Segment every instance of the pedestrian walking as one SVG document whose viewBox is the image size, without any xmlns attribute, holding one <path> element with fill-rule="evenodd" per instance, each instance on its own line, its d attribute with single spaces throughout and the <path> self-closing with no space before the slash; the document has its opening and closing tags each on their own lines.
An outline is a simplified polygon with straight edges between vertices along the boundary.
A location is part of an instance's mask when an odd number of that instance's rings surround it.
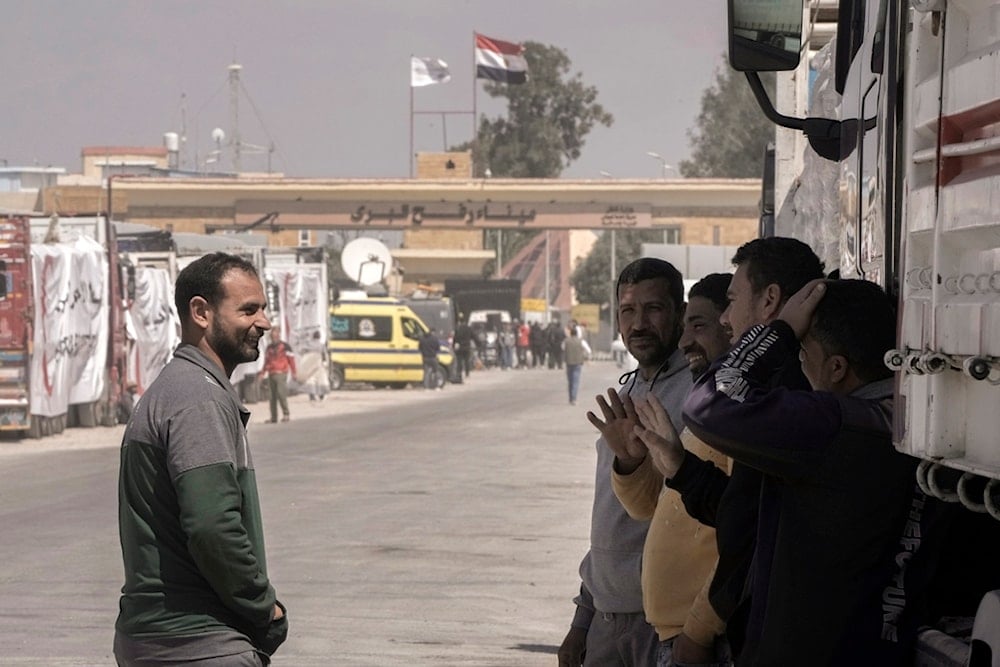
<svg viewBox="0 0 1000 667">
<path fill-rule="evenodd" d="M 170 362 L 141 397 L 124 433 L 120 455 L 119 496 L 119 531 L 125 576 L 115 629 L 114 654 L 119 666 L 197 664 L 265 666 L 288 632 L 287 616 L 268 578 L 258 491 L 245 427 L 250 416 L 228 379 L 237 365 L 259 358 L 259 340 L 271 326 L 265 314 L 266 297 L 253 264 L 233 255 L 213 253 L 195 261 L 179 273 L 174 298 L 181 323 L 182 341 Z"/>
<path fill-rule="evenodd" d="M 438 363 L 437 356 L 440 349 L 440 343 L 434 329 L 430 329 L 421 337 L 418 346 L 421 353 L 423 368 L 423 385 L 425 389 L 438 389 Z"/>
<path fill-rule="evenodd" d="M 466 317 L 462 315 L 454 335 L 454 341 L 459 382 L 460 383 L 469 377 L 470 371 L 472 366 L 473 346 L 473 332 L 468 322 Z"/>
<path fill-rule="evenodd" d="M 500 366 L 503 371 L 513 367 L 517 336 L 510 323 L 503 323 L 497 337 L 497 341 L 500 359 Z"/>
<path fill-rule="evenodd" d="M 545 331 L 537 321 L 531 324 L 531 330 L 529 336 L 532 358 L 532 367 L 544 366 L 546 357 L 546 335 Z"/>
<path fill-rule="evenodd" d="M 569 401 L 570 405 L 575 405 L 577 397 L 583 365 L 589 359 L 591 352 L 588 344 L 579 336 L 577 328 L 571 328 L 569 337 L 565 343 L 565 359 Z"/>
<path fill-rule="evenodd" d="M 566 337 L 566 332 L 564 328 L 557 319 L 549 324 L 546 330 L 546 341 L 548 365 L 548 369 L 562 369 L 564 364 L 563 353 L 563 348 Z"/>
<path fill-rule="evenodd" d="M 514 321 L 517 338 L 516 344 L 517 362 L 517 367 L 521 369 L 525 369 L 529 366 L 530 342 L 531 327 L 525 322 Z"/>
<path fill-rule="evenodd" d="M 296 372 L 295 356 L 290 346 L 281 339 L 281 331 L 276 327 L 271 330 L 270 335 L 271 342 L 265 350 L 265 361 L 262 373 L 266 375 L 269 388 L 270 423 L 277 423 L 277 412 L 279 404 L 282 412 L 282 422 L 287 422 L 290 418 L 288 403 L 288 382 L 289 374 L 294 376 Z"/>
</svg>

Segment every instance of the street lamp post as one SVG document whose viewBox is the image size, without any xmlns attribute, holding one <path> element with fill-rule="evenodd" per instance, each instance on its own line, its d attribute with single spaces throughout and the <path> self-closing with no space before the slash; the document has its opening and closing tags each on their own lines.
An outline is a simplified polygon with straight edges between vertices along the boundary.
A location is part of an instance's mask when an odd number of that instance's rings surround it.
<svg viewBox="0 0 1000 667">
<path fill-rule="evenodd" d="M 673 169 L 675 168 L 667 163 L 664 157 L 657 153 L 652 151 L 647 151 L 647 155 L 659 161 L 661 165 L 661 170 L 662 178 L 667 179 L 667 172 L 669 169 Z"/>
</svg>

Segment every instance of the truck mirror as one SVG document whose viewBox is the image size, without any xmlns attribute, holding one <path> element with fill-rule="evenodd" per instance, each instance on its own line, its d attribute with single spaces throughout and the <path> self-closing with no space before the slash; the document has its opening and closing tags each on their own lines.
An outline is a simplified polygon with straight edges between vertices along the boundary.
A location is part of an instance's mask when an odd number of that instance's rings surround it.
<svg viewBox="0 0 1000 667">
<path fill-rule="evenodd" d="M 729 60 L 735 70 L 749 72 L 794 70 L 799 65 L 802 40 L 803 0 L 728 0 L 729 34 Z"/>
</svg>

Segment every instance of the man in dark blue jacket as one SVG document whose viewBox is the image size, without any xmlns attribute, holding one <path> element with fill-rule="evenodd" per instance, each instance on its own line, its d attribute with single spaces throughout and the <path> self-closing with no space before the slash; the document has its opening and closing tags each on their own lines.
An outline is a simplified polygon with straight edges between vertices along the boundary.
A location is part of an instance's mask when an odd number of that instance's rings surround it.
<svg viewBox="0 0 1000 667">
<path fill-rule="evenodd" d="M 425 389 L 435 389 L 439 388 L 438 380 L 439 376 L 437 355 L 440 350 L 440 344 L 435 329 L 430 329 L 421 337 L 418 346 L 421 353 L 423 369 L 423 385 Z"/>
<path fill-rule="evenodd" d="M 875 284 L 863 281 L 811 282 L 789 300 L 774 323 L 750 327 L 733 350 L 698 380 L 684 408 L 685 423 L 697 436 L 729 457 L 764 473 L 764 491 L 759 509 L 759 530 L 750 578 L 753 591 L 745 644 L 737 665 L 911 665 L 916 631 L 925 622 L 930 577 L 940 552 L 946 507 L 922 494 L 915 481 L 916 460 L 896 452 L 891 440 L 892 378 L 881 359 L 894 344 L 895 318 L 892 300 Z M 812 392 L 770 386 L 775 369 L 797 349 Z"/>
</svg>

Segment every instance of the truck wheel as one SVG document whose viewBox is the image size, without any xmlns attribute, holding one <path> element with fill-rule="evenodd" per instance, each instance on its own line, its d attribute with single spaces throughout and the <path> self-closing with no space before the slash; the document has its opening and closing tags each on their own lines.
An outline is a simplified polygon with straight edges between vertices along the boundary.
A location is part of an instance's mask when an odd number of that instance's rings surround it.
<svg viewBox="0 0 1000 667">
<path fill-rule="evenodd" d="M 78 404 L 70 408 L 77 410 L 77 416 L 80 427 L 87 428 L 94 428 L 98 423 L 97 407 L 95 403 L 88 403 L 86 404 Z"/>
<path fill-rule="evenodd" d="M 345 382 L 344 371 L 340 366 L 332 365 L 329 374 L 330 386 L 331 391 L 336 391 L 341 390 Z"/>
<path fill-rule="evenodd" d="M 448 378 L 448 374 L 447 370 L 443 365 L 439 365 L 437 369 L 437 373 L 435 374 L 434 383 L 435 388 L 439 389 L 443 389 L 447 382 Z"/>
</svg>

